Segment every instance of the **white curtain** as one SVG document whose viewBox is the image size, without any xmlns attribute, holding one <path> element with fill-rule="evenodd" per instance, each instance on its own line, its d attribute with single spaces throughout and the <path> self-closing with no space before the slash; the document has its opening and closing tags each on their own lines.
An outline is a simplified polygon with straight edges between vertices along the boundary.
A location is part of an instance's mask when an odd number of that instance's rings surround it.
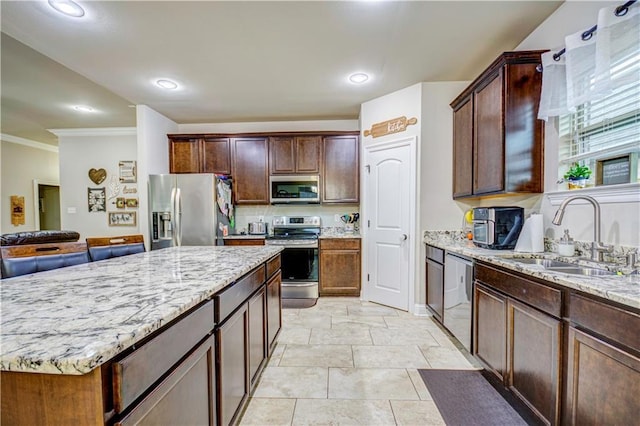
<svg viewBox="0 0 640 426">
<path fill-rule="evenodd" d="M 596 61 L 597 91 L 603 93 L 609 93 L 616 89 L 631 83 L 637 82 L 640 78 L 640 8 L 637 4 L 628 8 L 626 13 L 622 16 L 616 16 L 616 7 L 603 8 L 599 11 L 597 27 L 598 27 Z"/>
<path fill-rule="evenodd" d="M 546 120 L 552 117 L 574 112 L 578 106 L 601 99 L 616 89 L 640 81 L 640 4 L 636 3 L 627 9 L 626 13 L 616 16 L 617 6 L 600 9 L 596 29 L 589 38 L 583 39 L 584 30 L 567 36 L 565 40 L 565 53 L 558 62 L 553 59 L 554 52 L 549 52 L 542 55 L 543 74 L 542 90 L 538 118 Z"/>
<path fill-rule="evenodd" d="M 557 50 L 543 53 L 541 59 L 543 68 L 541 96 L 538 114 L 538 118 L 547 121 L 549 117 L 553 117 L 563 115 L 569 112 L 567 105 L 566 80 L 566 65 L 565 56 L 563 55 L 555 59 L 554 56 Z"/>
</svg>

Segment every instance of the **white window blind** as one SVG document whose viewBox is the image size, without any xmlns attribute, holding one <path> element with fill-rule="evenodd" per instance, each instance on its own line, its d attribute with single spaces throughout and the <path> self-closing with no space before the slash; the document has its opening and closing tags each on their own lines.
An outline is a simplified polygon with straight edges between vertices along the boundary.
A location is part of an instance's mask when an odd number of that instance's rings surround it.
<svg viewBox="0 0 640 426">
<path fill-rule="evenodd" d="M 619 59 L 611 66 L 611 80 L 625 81 L 624 84 L 613 85 L 614 89 L 606 96 L 579 105 L 574 112 L 559 117 L 560 155 L 560 165 L 559 176 L 561 177 L 572 163 L 587 165 L 595 172 L 595 161 L 629 153 L 637 156 L 640 152 L 640 51 L 636 49 Z M 631 182 L 637 181 L 640 176 L 631 176 Z"/>
</svg>

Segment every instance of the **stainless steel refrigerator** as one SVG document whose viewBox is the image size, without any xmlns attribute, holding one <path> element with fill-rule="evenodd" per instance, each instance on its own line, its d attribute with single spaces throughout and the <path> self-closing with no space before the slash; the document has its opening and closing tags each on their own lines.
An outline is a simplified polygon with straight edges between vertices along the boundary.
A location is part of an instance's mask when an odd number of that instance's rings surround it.
<svg viewBox="0 0 640 426">
<path fill-rule="evenodd" d="M 211 174 L 165 174 L 165 175 L 149 175 L 149 192 L 151 235 L 151 250 L 175 246 L 198 246 L 223 245 L 222 237 L 227 233 L 232 233 L 234 226 L 234 208 L 232 202 L 231 179 L 227 176 Z"/>
</svg>

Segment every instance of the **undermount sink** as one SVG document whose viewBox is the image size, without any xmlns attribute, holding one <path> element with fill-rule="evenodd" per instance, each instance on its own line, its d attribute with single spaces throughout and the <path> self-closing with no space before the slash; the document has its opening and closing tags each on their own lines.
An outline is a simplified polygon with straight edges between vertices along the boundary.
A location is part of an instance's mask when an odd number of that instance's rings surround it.
<svg viewBox="0 0 640 426">
<path fill-rule="evenodd" d="M 577 266 L 571 263 L 549 259 L 525 258 L 518 259 L 511 259 L 516 262 L 520 263 L 536 265 L 540 265 L 546 268 L 561 267 L 569 267 L 574 268 Z"/>
<path fill-rule="evenodd" d="M 572 263 L 550 259 L 530 258 L 509 258 L 518 263 L 543 266 L 548 271 L 550 271 L 568 274 L 588 276 L 594 276 L 615 275 L 616 273 L 605 269 L 586 267 Z"/>
<path fill-rule="evenodd" d="M 615 273 L 605 269 L 594 268 L 584 267 L 577 267 L 554 267 L 547 268 L 547 270 L 557 272 L 569 274 L 589 276 L 617 275 Z"/>
</svg>

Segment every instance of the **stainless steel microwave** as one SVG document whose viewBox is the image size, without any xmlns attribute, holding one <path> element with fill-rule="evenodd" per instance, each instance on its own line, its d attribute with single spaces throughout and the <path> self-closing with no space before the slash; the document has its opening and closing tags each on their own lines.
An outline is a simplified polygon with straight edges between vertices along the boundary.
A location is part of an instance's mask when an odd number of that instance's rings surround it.
<svg viewBox="0 0 640 426">
<path fill-rule="evenodd" d="M 270 202 L 273 204 L 287 204 L 296 203 L 300 204 L 309 203 L 320 203 L 320 179 L 318 175 L 311 175 L 307 176 L 297 175 L 282 176 L 270 176 Z"/>
</svg>

